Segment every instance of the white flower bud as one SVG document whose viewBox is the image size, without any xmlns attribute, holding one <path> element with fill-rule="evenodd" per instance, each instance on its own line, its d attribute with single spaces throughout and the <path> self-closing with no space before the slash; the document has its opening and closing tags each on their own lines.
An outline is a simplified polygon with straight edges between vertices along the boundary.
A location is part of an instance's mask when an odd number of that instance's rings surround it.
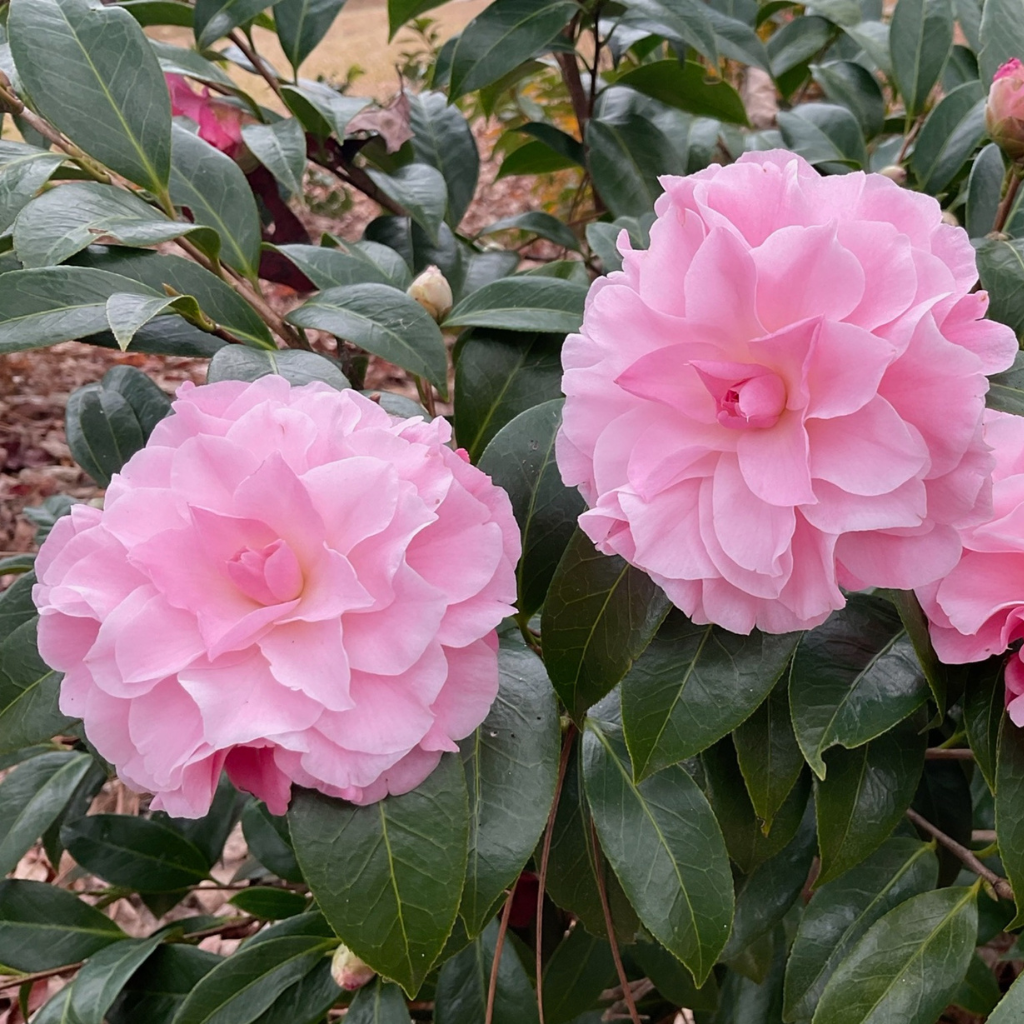
<svg viewBox="0 0 1024 1024">
<path fill-rule="evenodd" d="M 332 958 L 331 973 L 336 983 L 342 988 L 349 991 L 354 991 L 364 986 L 375 976 L 376 972 L 346 946 L 340 945 L 336 950 Z"/>
<path fill-rule="evenodd" d="M 907 171 L 902 167 L 896 164 L 887 166 L 877 173 L 892 180 L 902 186 L 906 181 L 908 176 Z"/>
<path fill-rule="evenodd" d="M 453 295 L 450 285 L 437 266 L 430 265 L 413 281 L 406 293 L 422 306 L 435 321 L 440 322 L 447 316 L 453 305 Z"/>
</svg>

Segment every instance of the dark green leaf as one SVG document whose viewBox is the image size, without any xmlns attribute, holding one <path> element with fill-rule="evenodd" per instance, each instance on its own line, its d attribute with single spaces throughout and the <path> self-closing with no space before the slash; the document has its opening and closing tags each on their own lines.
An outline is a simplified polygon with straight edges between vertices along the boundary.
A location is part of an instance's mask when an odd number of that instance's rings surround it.
<svg viewBox="0 0 1024 1024">
<path fill-rule="evenodd" d="M 245 144 L 257 159 L 268 169 L 291 196 L 302 196 L 303 178 L 306 165 L 306 142 L 305 133 L 299 121 L 294 118 L 285 118 L 272 124 L 265 125 L 255 124 L 242 126 L 242 136 Z"/>
<path fill-rule="evenodd" d="M 973 812 L 971 786 L 960 762 L 927 760 L 911 806 L 922 817 L 965 847 L 971 844 Z M 954 884 L 962 868 L 962 862 L 949 850 L 941 846 L 937 850 L 939 861 L 939 887 Z M 928 838 L 927 834 L 922 832 L 922 838 Z"/>
<path fill-rule="evenodd" d="M 444 964 L 438 977 L 435 998 L 435 1024 L 478 1024 L 486 1018 L 489 982 L 496 951 L 498 923 L 493 920 L 476 940 Z M 505 943 L 501 952 L 492 1018 L 493 1024 L 534 1024 L 538 1020 L 536 1000 L 532 986 L 510 943 Z"/>
<path fill-rule="evenodd" d="M 771 63 L 772 74 L 777 78 L 807 62 L 827 45 L 835 30 L 828 20 L 823 18 L 807 15 L 793 19 L 774 32 L 766 46 Z"/>
<path fill-rule="evenodd" d="M 760 705 L 788 665 L 800 634 L 776 636 L 756 632 L 744 637 L 714 626 L 693 624 L 679 611 L 669 616 L 650 645 L 622 681 L 622 710 L 625 735 L 638 780 L 703 750 L 737 726 Z"/>
<path fill-rule="evenodd" d="M 32 589 L 37 580 L 31 569 L 0 593 L 0 641 L 6 640 L 18 627 L 37 618 L 37 612 L 32 596 Z M 26 512 L 32 514 L 25 516 L 34 523 L 33 514 L 41 519 L 50 519 L 49 509 L 45 505 L 37 507 L 30 507 Z M 72 503 L 70 501 L 59 514 L 51 516 L 50 528 L 60 516 L 69 512 Z"/>
<path fill-rule="evenodd" d="M 32 1024 L 74 1024 L 70 1014 L 70 999 L 73 993 L 73 980 L 50 999 L 46 1003 L 32 1018 Z"/>
<path fill-rule="evenodd" d="M 413 132 L 412 146 L 419 161 L 435 168 L 443 175 L 447 188 L 447 221 L 454 229 L 462 219 L 475 194 L 479 171 L 479 155 L 475 139 L 468 123 L 456 105 L 448 105 L 447 97 L 441 92 L 424 91 L 417 94 L 410 94 L 410 127 Z"/>
<path fill-rule="evenodd" d="M 990 301 L 987 313 L 988 318 L 1005 324 L 1012 328 L 1019 339 L 1024 339 L 1024 239 L 986 239 L 977 246 L 976 252 L 981 285 L 989 294 Z M 1020 415 L 1024 408 L 1024 398 L 1004 393 L 1007 386 L 1014 392 L 1021 391 L 1021 356 L 1018 355 L 1014 368 L 992 377 L 992 387 L 987 398 L 988 406 Z"/>
<path fill-rule="evenodd" d="M 615 85 L 632 88 L 661 102 L 699 116 L 704 116 L 742 125 L 748 125 L 746 112 L 740 94 L 724 79 L 710 77 L 704 65 L 693 61 L 664 60 L 638 66 L 616 80 Z"/>
<path fill-rule="evenodd" d="M 545 141 L 533 140 L 520 146 L 506 155 L 503 159 L 497 175 L 497 179 L 517 175 L 532 175 L 547 174 L 566 169 L 577 167 L 579 163 L 574 159 L 553 149 Z"/>
<path fill-rule="evenodd" d="M 397 985 L 386 982 L 379 978 L 358 992 L 348 1011 L 346 1024 L 410 1024 L 410 1017 L 402 991 Z"/>
<path fill-rule="evenodd" d="M 912 897 L 875 922 L 839 966 L 826 986 L 813 1019 L 816 1024 L 932 1024 L 956 991 L 967 970 L 973 951 L 977 926 L 977 887 L 938 889 Z"/>
<path fill-rule="evenodd" d="M 117 814 L 100 814 L 78 819 L 64 826 L 61 832 L 62 842 L 79 864 L 112 884 L 131 888 L 141 892 L 168 892 L 194 885 L 208 877 L 208 865 L 201 851 L 172 828 L 153 820 Z"/>
<path fill-rule="evenodd" d="M 1017 978 L 988 1019 L 988 1024 L 1018 1024 L 1024 1014 L 1024 973 Z"/>
<path fill-rule="evenodd" d="M 801 104 L 790 111 L 782 111 L 778 116 L 779 127 L 786 145 L 815 165 L 836 164 L 861 168 L 867 166 L 868 160 L 863 134 L 856 118 L 847 107 L 819 102 Z"/>
<path fill-rule="evenodd" d="M 995 784 L 995 825 L 999 842 L 999 850 L 1005 872 L 1015 893 L 1024 893 L 1024 819 L 1018 812 L 1024 797 L 1024 733 L 1008 716 L 1004 715 L 998 745 Z M 1007 928 L 1017 929 L 1024 917 L 1019 901 L 1017 915 Z"/>
<path fill-rule="evenodd" d="M 952 49 L 954 22 L 950 0 L 903 0 L 894 10 L 890 31 L 890 50 L 895 83 L 906 105 L 908 117 L 916 116 L 925 108 L 930 92 L 937 81 Z"/>
<path fill-rule="evenodd" d="M 167 944 L 158 947 L 126 984 L 122 997 L 109 1016 L 110 1024 L 170 1024 L 177 1009 L 200 980 L 222 961 L 221 957 L 193 946 L 182 944 Z"/>
<path fill-rule="evenodd" d="M 0 964 L 15 971 L 32 972 L 52 969 L 86 959 L 106 946 L 127 938 L 124 932 L 107 917 L 66 890 L 40 882 L 16 880 L 0 881 Z"/>
<path fill-rule="evenodd" d="M 1002 995 L 1000 988 L 988 964 L 976 954 L 971 957 L 964 980 L 951 1000 L 954 1004 L 979 1017 L 986 1018 L 994 1010 Z"/>
<path fill-rule="evenodd" d="M 996 144 L 990 143 L 981 150 L 973 163 L 968 182 L 965 227 L 971 239 L 982 238 L 992 230 L 998 209 L 1005 172 L 1001 151 Z"/>
<path fill-rule="evenodd" d="M 282 49 L 296 74 L 300 66 L 328 32 L 346 0 L 279 0 L 274 11 L 275 26 Z"/>
<path fill-rule="evenodd" d="M 492 234 L 505 230 L 513 229 L 538 235 L 551 241 L 564 248 L 579 251 L 579 242 L 570 228 L 553 216 L 539 211 L 531 211 L 515 216 L 504 218 L 495 222 L 479 233 L 483 235 Z"/>
<path fill-rule="evenodd" d="M 322 329 L 353 343 L 433 383 L 444 396 L 447 392 L 447 354 L 442 336 L 436 324 L 417 302 L 392 287 L 380 284 L 366 283 L 327 289 L 288 315 L 287 319 L 296 326 Z"/>
<path fill-rule="evenodd" d="M 780 925 L 775 931 L 759 940 L 751 954 L 733 961 L 733 967 L 726 973 L 722 985 L 718 1012 L 714 1019 L 717 1024 L 778 1024 L 781 1020 L 783 978 L 787 945 L 785 927 Z M 756 970 L 748 969 L 756 964 Z M 744 966 L 743 972 L 737 966 Z"/>
<path fill-rule="evenodd" d="M 445 328 L 475 326 L 518 331 L 542 331 L 562 334 L 580 329 L 587 288 L 577 283 L 558 279 L 529 276 L 519 276 L 500 279 L 482 287 L 458 303 L 445 321 Z"/>
<path fill-rule="evenodd" d="M 480 468 L 508 493 L 523 537 L 523 552 L 517 568 L 518 606 L 520 613 L 528 618 L 542 605 L 557 565 L 576 528 L 576 520 L 586 507 L 577 491 L 563 485 L 555 459 L 555 438 L 561 422 L 562 398 L 534 407 L 520 414 L 496 434 L 479 461 Z"/>
<path fill-rule="evenodd" d="M 929 690 L 906 632 L 892 605 L 878 597 L 851 595 L 846 607 L 834 613 L 823 625 L 805 634 L 795 654 L 790 679 L 790 704 L 796 736 L 807 761 L 820 778 L 825 778 L 824 752 L 837 743 L 852 749 L 878 736 L 912 713 L 926 701 Z"/>
<path fill-rule="evenodd" d="M 829 774 L 815 789 L 821 862 L 820 883 L 830 881 L 861 862 L 883 842 L 902 818 L 915 793 L 923 766 L 927 737 L 920 732 L 919 723 L 909 720 L 868 743 L 851 750 L 835 749 L 828 756 Z"/>
<path fill-rule="evenodd" d="M 102 487 L 108 486 L 113 475 L 121 470 L 128 459 L 145 445 L 146 439 L 134 410 L 126 399 L 115 390 L 106 388 L 99 384 L 91 384 L 75 390 L 68 399 L 65 424 L 69 448 L 79 465 Z"/>
<path fill-rule="evenodd" d="M 285 818 L 271 815 L 263 803 L 253 800 L 248 803 L 242 813 L 241 823 L 249 851 L 256 860 L 270 871 L 285 880 L 300 883 L 305 882 L 296 860 Z"/>
<path fill-rule="evenodd" d="M 163 936 L 158 934 L 145 939 L 134 939 L 107 946 L 91 956 L 76 977 L 68 1006 L 70 1019 L 76 1024 L 104 1024 L 106 1016 L 124 986 L 134 973 L 151 955 L 163 940 Z"/>
<path fill-rule="evenodd" d="M 20 210 L 30 202 L 64 160 L 63 154 L 50 153 L 24 145 L 20 155 L 0 161 L 0 233 L 6 232 L 11 226 Z M 19 145 L 5 142 L 4 147 Z"/>
<path fill-rule="evenodd" d="M 885 116 L 885 101 L 877 79 L 862 65 L 852 61 L 835 61 L 810 67 L 815 81 L 821 88 L 827 98 L 834 103 L 847 107 L 854 115 L 861 127 L 866 138 L 870 139 L 883 132 Z"/>
<path fill-rule="evenodd" d="M 933 195 L 941 193 L 958 174 L 985 134 L 985 94 L 979 82 L 973 81 L 959 86 L 948 93 L 929 115 L 916 141 L 910 163 L 924 191 Z"/>
<path fill-rule="evenodd" d="M 418 990 L 451 931 L 457 912 L 466 869 L 469 819 L 465 777 L 459 758 L 444 754 L 439 767 L 414 791 L 361 808 L 305 790 L 293 796 L 289 819 L 297 857 L 318 904 L 341 939 L 378 972 L 397 981 L 412 995 Z"/>
<path fill-rule="evenodd" d="M 307 906 L 307 900 L 302 894 L 275 887 L 259 886 L 243 890 L 235 894 L 229 902 L 243 911 L 254 916 L 270 920 L 280 920 L 303 913 Z"/>
<path fill-rule="evenodd" d="M 445 217 L 449 202 L 445 178 L 441 171 L 428 163 L 413 163 L 398 168 L 391 174 L 372 168 L 366 169 L 369 176 L 381 191 L 400 205 L 425 232 L 431 240 L 436 243 L 440 226 Z"/>
<path fill-rule="evenodd" d="M 171 108 L 167 88 L 156 57 L 138 23 L 126 12 L 114 7 L 96 7 L 87 0 L 14 0 L 10 8 L 8 27 L 12 55 L 22 82 L 38 112 L 89 154 L 123 176 L 159 195 L 166 194 L 171 158 Z"/>
<path fill-rule="evenodd" d="M 350 244 L 345 250 L 309 245 L 279 245 L 278 250 L 290 260 L 320 289 L 366 283 L 374 283 L 388 285 L 404 291 L 412 281 L 406 262 L 393 250 L 372 242 Z"/>
<path fill-rule="evenodd" d="M 295 349 L 288 349 L 273 351 L 261 351 L 238 346 L 226 346 L 217 352 L 211 361 L 208 376 L 209 382 L 231 379 L 252 381 L 269 374 L 279 374 L 296 387 L 315 381 L 326 382 L 340 391 L 352 386 L 334 360 L 314 352 Z"/>
<path fill-rule="evenodd" d="M 468 867 L 460 911 L 470 936 L 481 932 L 503 890 L 514 882 L 530 856 L 544 828 L 554 794 L 559 758 L 559 726 L 557 705 L 540 658 L 519 641 L 503 640 L 498 653 L 499 693 L 481 727 L 460 743 L 469 797 L 470 821 Z"/>
<path fill-rule="evenodd" d="M 126 10 L 144 27 L 155 25 L 170 25 L 189 28 L 193 26 L 193 8 L 182 0 L 119 0 L 119 6 Z"/>
<path fill-rule="evenodd" d="M 648 576 L 616 556 L 605 556 L 596 551 L 588 537 L 577 529 L 556 568 L 542 614 L 542 640 L 548 673 L 561 699 L 577 721 L 621 680 L 652 639 L 670 607 L 670 602 Z"/>
<path fill-rule="evenodd" d="M 557 947 L 544 967 L 543 986 L 545 1024 L 566 1024 L 594 1005 L 602 991 L 611 986 L 615 977 L 615 968 L 609 943 L 605 940 L 591 936 L 582 926 L 576 926 Z"/>
<path fill-rule="evenodd" d="M 581 167 L 585 165 L 585 158 L 583 146 L 575 137 L 545 122 L 539 121 L 530 121 L 514 129 L 515 132 L 525 134 L 543 143 L 572 162 Z"/>
<path fill-rule="evenodd" d="M 94 762 L 89 754 L 70 751 L 54 751 L 30 759 L 7 776 L 0 785 L 0 874 L 5 875 L 13 871 L 21 858 L 63 811 Z"/>
<path fill-rule="evenodd" d="M 839 878 L 818 888 L 801 918 L 786 970 L 785 993 L 785 1019 L 809 1021 L 828 981 L 839 965 L 873 923 L 908 898 L 933 888 L 937 878 L 937 864 L 934 854 L 934 844 L 926 844 L 899 835 L 888 840 L 865 861 Z"/>
<path fill-rule="evenodd" d="M 204 817 L 188 819 L 173 819 L 159 812 L 153 816 L 156 820 L 170 825 L 202 852 L 208 865 L 212 866 L 221 858 L 227 838 L 240 817 L 246 798 L 234 788 L 225 772 L 221 774 L 210 809 Z"/>
<path fill-rule="evenodd" d="M 339 138 L 344 138 L 348 124 L 356 114 L 370 104 L 370 99 L 345 95 L 326 83 L 303 80 L 297 85 L 282 85 L 282 96 L 289 108 L 302 123 L 306 130 L 325 138 L 334 132 Z"/>
<path fill-rule="evenodd" d="M 236 28 L 255 17 L 265 9 L 274 6 L 280 0 L 195 0 L 194 27 L 198 47 L 203 50 Z"/>
<path fill-rule="evenodd" d="M 670 38 L 674 38 L 695 49 L 713 63 L 718 64 L 717 42 L 708 7 L 696 0 L 629 0 L 628 9 L 656 22 Z"/>
<path fill-rule="evenodd" d="M 333 979 L 330 961 L 323 959 L 298 982 L 283 992 L 268 1009 L 255 1020 L 252 1024 L 278 1024 L 286 1020 L 293 1024 L 323 1024 L 327 1011 L 338 1002 L 343 994 L 341 989 Z"/>
<path fill-rule="evenodd" d="M 629 948 L 630 958 L 636 962 L 655 986 L 662 997 L 674 1005 L 688 1008 L 694 1011 L 713 1011 L 717 1008 L 719 993 L 716 977 L 712 974 L 701 988 L 697 988 L 689 971 L 680 963 L 678 959 L 662 946 L 651 942 L 639 941 Z"/>
<path fill-rule="evenodd" d="M 982 11 L 980 27 L 980 49 L 978 53 L 982 84 L 987 89 L 999 67 L 1013 58 L 1019 58 L 1024 51 L 1024 26 L 1015 0 L 986 0 Z"/>
<path fill-rule="evenodd" d="M 195 50 L 164 43 L 151 38 L 150 43 L 156 53 L 162 69 L 166 73 L 183 75 L 205 83 L 220 86 L 232 92 L 237 91 L 237 87 L 229 75 L 216 64 L 205 58 Z"/>
<path fill-rule="evenodd" d="M 1004 657 L 995 657 L 969 667 L 962 705 L 964 726 L 975 761 L 990 789 L 994 792 L 996 788 L 997 753 L 1001 724 L 1005 708 Z"/>
<path fill-rule="evenodd" d="M 866 60 L 878 70 L 890 78 L 892 74 L 892 66 L 889 41 L 890 33 L 889 25 L 879 20 L 865 20 L 854 26 L 844 26 L 844 33 L 862 49 Z M 872 12 L 875 19 L 880 18 L 880 12 Z"/>
</svg>

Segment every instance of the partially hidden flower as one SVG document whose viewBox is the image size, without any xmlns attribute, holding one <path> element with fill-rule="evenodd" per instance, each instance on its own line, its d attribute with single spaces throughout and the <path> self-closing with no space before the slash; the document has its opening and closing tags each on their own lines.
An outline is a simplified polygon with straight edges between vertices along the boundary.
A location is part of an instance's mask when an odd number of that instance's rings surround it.
<svg viewBox="0 0 1024 1024">
<path fill-rule="evenodd" d="M 496 625 L 511 611 L 520 541 L 508 497 L 448 444 L 451 429 L 445 420 L 397 419 L 352 389 L 340 392 L 318 382 L 293 388 L 282 378 L 268 375 L 254 382 L 226 381 L 199 387 L 182 384 L 172 411 L 107 489 L 104 511 L 82 504 L 58 522 L 37 557 L 41 657 L 64 674 L 59 704 L 66 714 L 83 719 L 88 738 L 131 787 L 156 794 L 153 806 L 186 818 L 206 813 L 221 771 L 280 815 L 288 805 L 292 782 L 361 804 L 414 788 L 483 720 L 498 690 Z"/>
<path fill-rule="evenodd" d="M 1001 66 L 995 74 L 989 91 L 985 113 L 987 129 L 991 137 L 1013 162 L 1024 162 L 1024 64 L 1016 57 Z"/>
<path fill-rule="evenodd" d="M 170 94 L 173 116 L 185 116 L 199 127 L 199 137 L 234 159 L 240 155 L 244 148 L 241 129 L 247 118 L 240 108 L 223 100 L 211 97 L 209 89 L 204 87 L 200 93 L 196 92 L 184 76 L 167 72 L 165 76 Z"/>
<path fill-rule="evenodd" d="M 347 991 L 355 991 L 363 987 L 377 975 L 374 969 L 367 964 L 346 946 L 340 944 L 332 956 L 331 970 L 332 976 L 337 985 Z"/>
<path fill-rule="evenodd" d="M 1024 637 L 1024 418 L 991 410 L 985 416 L 985 439 L 994 452 L 993 514 L 987 521 L 962 530 L 963 554 L 957 565 L 942 579 L 916 592 L 930 623 L 930 634 L 937 654 L 944 663 L 957 664 L 979 661 L 1006 651 L 1011 644 Z M 1011 718 L 1019 726 L 1024 726 L 1024 662 L 1020 650 L 1006 664 L 1007 707 Z"/>
<path fill-rule="evenodd" d="M 420 304 L 437 323 L 443 321 L 453 307 L 453 294 L 450 284 L 437 266 L 431 265 L 418 275 L 407 290 L 407 294 Z"/>
<path fill-rule="evenodd" d="M 622 233 L 623 269 L 593 283 L 581 332 L 568 338 L 563 349 L 565 407 L 556 456 L 565 483 L 579 487 L 589 506 L 579 523 L 601 552 L 619 555 L 647 572 L 695 622 L 714 622 L 736 632 L 782 632 L 815 626 L 845 602 L 840 587 L 916 587 L 937 579 L 956 565 L 961 549 L 957 528 L 983 520 L 990 510 L 991 458 L 981 434 L 986 375 L 1009 367 L 1018 348 L 1011 329 L 983 319 L 989 297 L 978 290 L 974 252 L 964 231 L 943 223 L 939 203 L 879 175 L 852 174 L 824 177 L 792 152 L 749 153 L 731 166 L 713 166 L 688 177 L 663 177 L 649 249 L 636 252 Z"/>
</svg>

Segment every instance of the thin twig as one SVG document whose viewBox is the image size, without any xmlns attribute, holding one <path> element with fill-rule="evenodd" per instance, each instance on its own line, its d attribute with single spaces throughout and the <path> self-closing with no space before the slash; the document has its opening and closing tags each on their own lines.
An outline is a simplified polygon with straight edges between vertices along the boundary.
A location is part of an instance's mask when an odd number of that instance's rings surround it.
<svg viewBox="0 0 1024 1024">
<path fill-rule="evenodd" d="M 494 953 L 489 982 L 485 1018 L 485 1024 L 492 1024 L 500 962 L 511 915 L 515 893 L 518 883 L 518 877 L 510 891 L 504 907 L 495 944 Z"/>
<path fill-rule="evenodd" d="M 266 67 L 262 59 L 248 43 L 239 31 L 235 30 L 230 33 L 228 38 L 244 55 L 259 75 L 265 81 L 280 100 L 285 103 L 284 97 L 279 83 Z"/>
<path fill-rule="evenodd" d="M 25 984 L 32 983 L 74 971 L 83 966 L 83 961 L 43 971 L 23 975 L 4 981 L 0 981 L 0 991 L 21 986 Z"/>
<path fill-rule="evenodd" d="M 938 747 L 927 749 L 925 757 L 929 760 L 974 760 L 974 752 L 969 748 L 947 748 Z"/>
<path fill-rule="evenodd" d="M 555 790 L 545 830 L 542 854 L 538 874 L 538 889 L 535 931 L 535 961 L 537 984 L 537 995 L 539 1024 L 545 1024 L 542 987 L 541 981 L 543 972 L 542 939 L 543 935 L 543 905 L 548 867 L 553 834 L 553 829 L 568 763 L 576 731 L 575 724 L 570 724 L 564 736 Z"/>
<path fill-rule="evenodd" d="M 1013 207 L 1021 182 L 1021 177 L 1016 166 L 1011 166 L 1009 173 L 1010 179 L 1007 184 L 1006 193 L 999 206 L 993 226 L 993 232 L 1001 232 L 1005 226 Z"/>
<path fill-rule="evenodd" d="M 623 996 L 633 1024 L 641 1024 L 640 1018 L 635 1003 L 629 981 L 625 972 L 615 934 L 614 925 L 605 882 L 600 848 L 595 823 L 591 819 L 591 839 L 593 848 L 596 879 L 610 945 L 616 969 L 623 991 Z"/>
<path fill-rule="evenodd" d="M 912 809 L 908 808 L 905 813 L 909 820 L 928 834 L 958 857 L 964 865 L 988 883 L 1000 898 L 1014 900 L 1013 890 L 1008 881 L 985 866 L 973 852 L 943 832 Z"/>
</svg>

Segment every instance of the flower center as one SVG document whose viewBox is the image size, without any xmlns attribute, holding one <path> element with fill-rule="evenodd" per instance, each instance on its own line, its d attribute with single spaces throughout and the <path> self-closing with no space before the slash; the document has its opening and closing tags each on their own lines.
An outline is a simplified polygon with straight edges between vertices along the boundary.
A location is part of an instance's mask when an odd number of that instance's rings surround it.
<svg viewBox="0 0 1024 1024">
<path fill-rule="evenodd" d="M 293 600 L 299 596 L 304 582 L 300 566 L 294 552 L 284 540 L 279 539 L 260 549 L 246 548 L 237 553 L 226 565 L 228 576 L 244 594 L 263 605 L 277 604 Z"/>
<path fill-rule="evenodd" d="M 718 422 L 727 428 L 741 430 L 770 428 L 775 425 L 786 406 L 786 387 L 781 377 L 771 369 L 760 365 L 725 362 L 693 361 L 692 365 L 716 403 Z"/>
</svg>

